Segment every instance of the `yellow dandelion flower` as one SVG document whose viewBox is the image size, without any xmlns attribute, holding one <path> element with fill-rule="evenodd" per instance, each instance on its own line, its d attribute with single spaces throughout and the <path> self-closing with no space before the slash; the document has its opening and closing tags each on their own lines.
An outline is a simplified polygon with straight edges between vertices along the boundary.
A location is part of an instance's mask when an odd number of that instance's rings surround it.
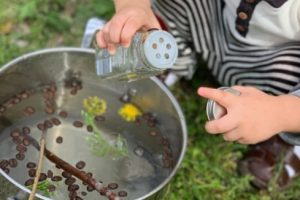
<svg viewBox="0 0 300 200">
<path fill-rule="evenodd" d="M 95 116 L 104 114 L 106 112 L 107 106 L 106 101 L 96 96 L 92 97 L 89 97 L 83 100 L 83 107 L 85 108 L 86 112 L 90 114 Z"/>
<path fill-rule="evenodd" d="M 142 113 L 139 108 L 138 108 L 134 105 L 130 103 L 127 103 L 125 104 L 120 108 L 118 114 L 119 112 L 119 114 L 124 120 L 128 122 L 132 122 L 136 120 L 137 117 L 142 115 Z"/>
</svg>

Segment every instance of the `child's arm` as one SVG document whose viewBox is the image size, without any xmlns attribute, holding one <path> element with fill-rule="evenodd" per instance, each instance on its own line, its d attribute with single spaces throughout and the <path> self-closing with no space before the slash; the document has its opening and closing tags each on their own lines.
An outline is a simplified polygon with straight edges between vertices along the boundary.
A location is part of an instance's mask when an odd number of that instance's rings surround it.
<svg viewBox="0 0 300 200">
<path fill-rule="evenodd" d="M 236 96 L 218 89 L 200 88 L 199 87 L 198 94 L 204 97 L 214 100 L 227 109 L 227 114 L 219 119 L 207 122 L 205 127 L 208 132 L 212 134 L 223 133 L 224 135 L 224 139 L 228 141 L 237 141 L 246 144 L 254 144 L 265 140 L 283 131 L 294 132 L 300 133 L 300 98 L 290 95 L 272 96 L 252 87 L 248 87 L 234 86 L 233 88 L 241 92 L 241 96 Z"/>
<path fill-rule="evenodd" d="M 132 37 L 139 29 L 143 29 L 147 30 L 151 28 L 161 28 L 154 14 L 151 9 L 151 0 L 115 0 L 115 6 L 116 12 L 110 21 L 109 20 L 102 30 L 102 31 L 98 32 L 96 39 L 98 44 L 101 48 L 108 48 L 108 51 L 112 54 L 114 54 L 116 50 L 116 44 L 120 44 L 127 48 L 130 45 Z"/>
</svg>

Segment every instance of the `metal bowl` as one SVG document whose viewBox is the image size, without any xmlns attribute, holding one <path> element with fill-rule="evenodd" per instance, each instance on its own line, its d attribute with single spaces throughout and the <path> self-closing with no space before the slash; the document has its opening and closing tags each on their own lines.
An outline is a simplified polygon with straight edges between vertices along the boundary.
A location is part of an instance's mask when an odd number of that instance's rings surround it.
<svg viewBox="0 0 300 200">
<path fill-rule="evenodd" d="M 32 162 L 37 163 L 39 151 L 32 145 L 20 144 L 11 133 L 17 129 L 21 131 L 21 140 L 23 127 L 27 127 L 31 129 L 29 136 L 39 142 L 42 133 L 36 125 L 55 118 L 61 123 L 48 128 L 46 135 L 46 148 L 60 158 L 74 166 L 80 161 L 85 162 L 84 173 L 91 172 L 96 180 L 101 182 L 120 199 L 159 199 L 159 193 L 167 184 L 174 175 L 183 158 L 186 149 L 187 133 L 184 117 L 180 108 L 174 97 L 162 83 L 155 78 L 146 79 L 128 83 L 116 81 L 103 81 L 95 74 L 94 51 L 80 48 L 57 48 L 42 50 L 25 55 L 7 64 L 0 69 L 0 85 L 1 89 L 0 98 L 0 156 L 0 173 L 11 182 L 21 189 L 29 193 L 31 187 L 23 185 L 29 178 L 27 163 Z M 84 122 L 82 114 L 83 106 L 83 100 L 91 96 L 96 96 L 105 101 L 107 106 L 106 111 L 99 120 L 95 120 L 96 127 L 100 130 L 101 142 L 97 141 L 99 146 L 92 146 L 89 141 L 95 133 L 87 130 L 86 123 L 82 126 L 74 125 L 75 121 Z M 68 199 L 70 194 L 62 176 L 62 170 L 52 162 L 45 158 L 42 172 L 46 174 L 49 169 L 55 176 L 62 177 L 62 181 L 54 181 L 50 177 L 43 181 L 46 191 L 40 187 L 37 196 L 42 199 Z M 120 109 L 127 103 L 135 106 L 143 113 L 133 121 L 128 121 L 119 114 Z M 87 185 L 77 179 L 76 183 L 79 187 L 76 194 L 83 199 L 108 199 L 95 191 L 87 192 Z M 54 97 L 52 94 L 52 106 L 46 99 L 50 96 L 44 95 L 51 86 L 55 88 Z M 125 150 L 121 156 L 110 150 L 104 149 L 108 145 Z M 56 189 L 52 193 L 48 191 L 48 185 L 54 185 Z M 128 194 L 122 198 L 118 195 L 120 191 L 124 191 Z M 117 188 L 108 187 L 110 183 L 117 183 Z M 121 148 L 117 142 L 118 138 L 122 138 Z M 68 116 L 58 115 L 62 111 L 66 112 Z M 62 137 L 63 141 L 58 142 L 57 137 Z M 4 164 L 10 160 L 10 165 Z M 24 159 L 19 155 L 24 154 Z M 35 109 L 30 111 L 29 107 Z M 27 147 L 22 149 L 20 146 Z"/>
</svg>

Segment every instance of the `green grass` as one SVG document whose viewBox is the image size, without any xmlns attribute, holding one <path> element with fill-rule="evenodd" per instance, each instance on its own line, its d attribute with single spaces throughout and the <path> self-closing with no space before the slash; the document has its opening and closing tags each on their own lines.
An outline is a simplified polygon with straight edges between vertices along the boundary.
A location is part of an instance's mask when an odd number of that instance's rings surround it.
<svg viewBox="0 0 300 200">
<path fill-rule="evenodd" d="M 196 93 L 197 88 L 201 85 L 211 85 L 216 86 L 209 73 L 205 68 L 205 64 L 200 63 L 198 71 L 193 81 L 183 81 L 176 85 L 172 90 L 174 94 L 180 103 L 185 114 L 189 132 L 188 148 L 183 162 L 178 172 L 172 181 L 167 196 L 163 199 L 180 200 L 206 199 L 211 200 L 215 199 L 226 200 L 260 199 L 264 200 L 279 199 L 300 199 L 300 187 L 299 180 L 286 190 L 280 192 L 274 186 L 265 191 L 258 191 L 252 188 L 249 183 L 251 177 L 243 177 L 236 173 L 237 160 L 241 158 L 247 146 L 224 142 L 221 137 L 208 135 L 203 128 L 206 121 L 205 110 L 205 100 L 200 98 Z M 100 16 L 106 18 L 112 17 L 113 11 L 113 3 L 107 0 L 11 0 L 0 0 L 0 66 L 25 53 L 45 48 L 57 46 L 79 46 L 86 21 L 93 16 Z"/>
</svg>

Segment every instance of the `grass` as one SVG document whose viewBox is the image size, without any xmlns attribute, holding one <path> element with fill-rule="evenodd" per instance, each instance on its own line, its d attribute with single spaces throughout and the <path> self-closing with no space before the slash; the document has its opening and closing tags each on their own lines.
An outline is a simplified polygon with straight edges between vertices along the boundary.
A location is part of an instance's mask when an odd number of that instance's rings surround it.
<svg viewBox="0 0 300 200">
<path fill-rule="evenodd" d="M 163 198 L 166 200 L 174 200 L 178 199 L 187 200 L 199 199 L 210 200 L 218 199 L 223 200 L 231 200 L 236 199 L 241 200 L 248 199 L 252 200 L 257 199 L 267 200 L 300 199 L 300 185 L 298 180 L 287 189 L 283 191 L 278 191 L 277 187 L 271 185 L 268 190 L 262 191 L 258 191 L 252 188 L 249 183 L 251 177 L 242 177 L 236 172 L 237 160 L 241 158 L 246 146 L 237 144 L 224 142 L 220 136 L 211 136 L 206 133 L 203 127 L 206 121 L 205 110 L 206 101 L 197 96 L 196 92 L 198 85 L 207 85 L 216 86 L 216 85 L 206 69 L 204 64 L 200 62 L 198 71 L 193 81 L 183 81 L 176 85 L 172 90 L 179 102 L 185 114 L 188 126 L 189 139 L 187 152 L 183 162 L 175 178 L 171 181 L 168 194 Z M 1 0 L 0 5 L 0 66 L 25 53 L 44 48 L 59 46 L 79 46 L 86 21 L 91 17 L 96 16 L 100 16 L 107 19 L 111 17 L 113 13 L 113 3 L 107 0 L 11 0 Z"/>
</svg>

